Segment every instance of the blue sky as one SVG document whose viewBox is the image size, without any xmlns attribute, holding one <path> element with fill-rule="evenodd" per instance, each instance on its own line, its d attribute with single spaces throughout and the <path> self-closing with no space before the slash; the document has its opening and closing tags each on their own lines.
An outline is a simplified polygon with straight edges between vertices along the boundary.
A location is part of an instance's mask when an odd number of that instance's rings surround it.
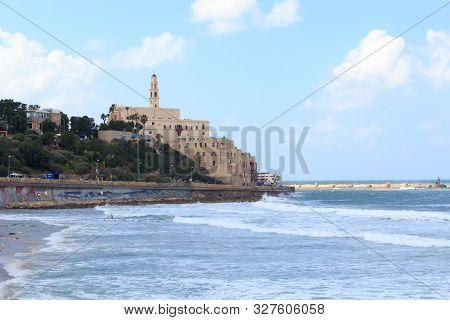
<svg viewBox="0 0 450 320">
<path fill-rule="evenodd" d="M 319 86 L 443 4 L 443 1 L 410 2 L 406 1 L 315 1 L 289 0 L 267 1 L 245 0 L 137 1 L 88 1 L 66 2 L 4 1 L 25 16 L 99 64 L 147 97 L 150 76 L 155 70 L 159 77 L 161 105 L 182 107 L 182 117 L 209 120 L 215 128 L 224 125 L 261 126 Z M 285 179 L 405 179 L 449 177 L 450 143 L 450 5 L 406 34 L 325 89 L 271 124 L 285 131 L 286 143 L 278 143 L 275 136 L 269 149 L 263 147 L 258 160 L 261 169 L 282 170 Z M 144 99 L 97 70 L 43 32 L 0 5 L 0 96 L 46 107 L 56 107 L 71 115 L 87 114 L 98 119 L 111 103 L 146 106 Z M 295 127 L 298 136 L 305 125 L 311 128 L 302 151 L 310 172 L 305 176 L 296 160 L 295 170 L 289 170 L 288 127 Z M 250 138 L 245 145 L 248 151 L 256 153 L 256 142 Z M 231 135 L 239 146 L 244 143 L 240 133 Z M 285 157 L 285 168 L 278 168 L 279 157 Z"/>
</svg>

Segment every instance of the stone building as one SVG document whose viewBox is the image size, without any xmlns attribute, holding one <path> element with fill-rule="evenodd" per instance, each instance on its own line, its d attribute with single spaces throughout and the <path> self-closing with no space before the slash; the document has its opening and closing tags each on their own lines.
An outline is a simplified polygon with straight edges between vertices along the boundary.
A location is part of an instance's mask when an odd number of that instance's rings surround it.
<svg viewBox="0 0 450 320">
<path fill-rule="evenodd" d="M 138 114 L 139 116 L 146 115 L 147 119 L 143 129 L 140 133 L 154 137 L 160 136 L 163 142 L 168 144 L 173 148 L 193 159 L 199 161 L 201 166 L 208 170 L 209 175 L 227 184 L 242 185 L 252 185 L 256 183 L 257 164 L 255 158 L 248 153 L 242 151 L 235 146 L 233 141 L 225 138 L 210 137 L 209 121 L 203 120 L 181 119 L 179 108 L 161 108 L 157 76 L 153 74 L 151 78 L 148 107 L 139 107 L 119 105 L 115 105 L 109 116 L 108 121 L 118 120 L 127 121 L 131 115 Z M 119 138 L 126 139 L 131 139 L 131 133 L 115 131 L 99 131 L 99 138 L 108 141 Z"/>
<path fill-rule="evenodd" d="M 47 119 L 51 120 L 53 122 L 59 126 L 61 125 L 61 111 L 57 109 L 51 108 L 45 108 L 47 109 L 29 110 L 27 112 L 27 124 L 28 128 L 37 132 L 41 134 L 41 123 Z"/>
</svg>

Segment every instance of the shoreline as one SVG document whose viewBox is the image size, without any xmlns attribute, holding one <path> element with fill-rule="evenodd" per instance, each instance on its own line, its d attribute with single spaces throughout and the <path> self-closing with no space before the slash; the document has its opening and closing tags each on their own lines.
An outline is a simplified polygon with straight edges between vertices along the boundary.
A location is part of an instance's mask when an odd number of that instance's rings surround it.
<svg viewBox="0 0 450 320">
<path fill-rule="evenodd" d="M 419 189 L 442 190 L 446 190 L 447 186 L 442 184 L 440 185 L 428 183 L 353 183 L 335 183 L 337 184 L 329 183 L 322 184 L 318 183 L 305 184 L 299 183 L 293 184 L 287 184 L 288 187 L 293 187 L 296 191 L 307 190 L 381 190 L 385 191 L 394 190 L 410 190 Z"/>
<path fill-rule="evenodd" d="M 16 219 L 12 220 L 0 218 L 0 300 L 11 298 L 12 293 L 8 287 L 10 282 L 17 278 L 17 274 L 21 270 L 14 270 L 20 268 L 20 264 L 24 262 L 23 258 L 32 253 L 40 248 L 45 246 L 47 242 L 46 239 L 56 232 L 61 231 L 64 227 L 49 224 L 36 220 L 24 220 Z"/>
<path fill-rule="evenodd" d="M 5 209 L 7 210 L 28 209 L 63 209 L 86 208 L 92 208 L 97 206 L 110 205 L 135 205 L 158 204 L 176 204 L 195 203 L 199 202 L 204 203 L 244 202 L 255 202 L 261 200 L 263 195 L 252 196 L 254 197 L 241 197 L 237 196 L 233 197 L 199 197 L 199 196 L 191 198 L 147 198 L 125 199 L 106 199 L 84 200 L 48 201 L 24 201 L 10 202 Z"/>
</svg>

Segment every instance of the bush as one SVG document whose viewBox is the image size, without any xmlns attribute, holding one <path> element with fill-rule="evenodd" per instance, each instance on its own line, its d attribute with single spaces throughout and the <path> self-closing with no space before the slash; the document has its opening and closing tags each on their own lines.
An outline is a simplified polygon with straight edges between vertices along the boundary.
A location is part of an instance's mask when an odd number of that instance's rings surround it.
<svg viewBox="0 0 450 320">
<path fill-rule="evenodd" d="M 92 167 L 89 163 L 83 162 L 75 162 L 74 165 L 74 172 L 79 175 L 82 175 L 87 174 L 91 172 Z"/>
<path fill-rule="evenodd" d="M 0 176 L 3 177 L 7 177 L 7 174 L 8 170 L 6 166 L 0 165 Z"/>
<path fill-rule="evenodd" d="M 18 141 L 23 142 L 25 138 L 25 135 L 21 133 L 18 133 L 13 135 L 13 140 L 17 140 Z"/>
<path fill-rule="evenodd" d="M 51 132 L 46 132 L 41 136 L 42 142 L 45 145 L 49 146 L 54 144 L 55 142 L 55 134 Z"/>
</svg>

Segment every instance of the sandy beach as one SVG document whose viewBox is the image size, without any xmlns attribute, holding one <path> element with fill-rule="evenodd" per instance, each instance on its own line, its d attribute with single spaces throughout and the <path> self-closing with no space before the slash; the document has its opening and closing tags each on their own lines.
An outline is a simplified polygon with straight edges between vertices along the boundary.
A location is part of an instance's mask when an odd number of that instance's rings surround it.
<svg viewBox="0 0 450 320">
<path fill-rule="evenodd" d="M 22 257 L 45 245 L 45 238 L 49 236 L 53 233 L 61 230 L 61 227 L 50 225 L 34 220 L 0 220 L 0 299 L 4 299 L 7 295 L 5 291 L 7 289 L 5 285 L 7 281 L 13 278 L 14 276 L 7 266 L 13 266 L 20 263 Z"/>
</svg>

